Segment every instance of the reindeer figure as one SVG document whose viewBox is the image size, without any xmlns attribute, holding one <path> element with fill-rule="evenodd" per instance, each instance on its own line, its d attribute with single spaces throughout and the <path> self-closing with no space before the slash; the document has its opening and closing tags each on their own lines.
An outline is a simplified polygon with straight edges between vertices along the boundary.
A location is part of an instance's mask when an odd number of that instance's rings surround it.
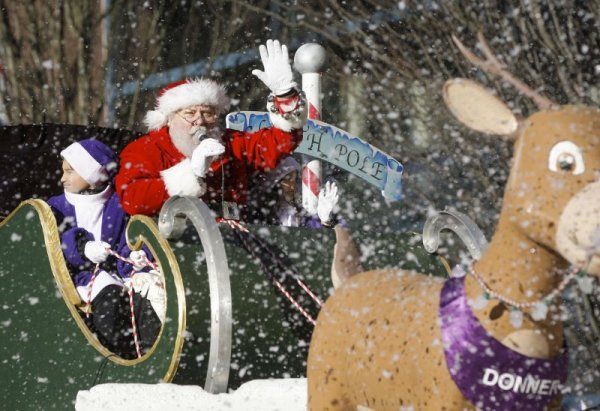
<svg viewBox="0 0 600 411">
<path fill-rule="evenodd" d="M 560 290 L 581 270 L 599 277 L 600 203 L 600 109 L 583 106 L 558 106 L 514 78 L 493 55 L 483 37 L 478 36 L 487 60 L 479 59 L 454 38 L 455 43 L 468 60 L 482 69 L 501 76 L 535 101 L 541 110 L 520 122 L 502 102 L 469 80 L 454 79 L 445 84 L 444 93 L 445 102 L 459 120 L 475 130 L 514 139 L 514 154 L 498 226 L 484 255 L 466 270 L 466 275 L 447 280 L 418 273 L 389 269 L 362 273 L 347 279 L 321 309 L 311 343 L 308 361 L 308 400 L 310 410 L 374 409 L 379 410 L 461 410 L 466 409 L 499 410 L 554 409 L 560 406 L 560 384 L 566 380 L 567 366 L 558 301 Z"/>
</svg>

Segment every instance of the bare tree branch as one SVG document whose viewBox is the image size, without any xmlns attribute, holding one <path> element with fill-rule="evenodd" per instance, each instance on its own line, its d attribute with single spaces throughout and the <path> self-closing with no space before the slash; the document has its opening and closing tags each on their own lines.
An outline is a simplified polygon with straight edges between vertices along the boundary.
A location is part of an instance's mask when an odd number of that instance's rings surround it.
<svg viewBox="0 0 600 411">
<path fill-rule="evenodd" d="M 549 109 L 557 105 L 550 100 L 542 96 L 540 93 L 536 92 L 516 77 L 506 70 L 505 66 L 495 57 L 480 31 L 477 36 L 481 47 L 487 60 L 483 60 L 479 58 L 464 46 L 464 45 L 455 35 L 451 36 L 454 42 L 464 56 L 474 65 L 485 71 L 499 76 L 517 88 L 520 92 L 534 100 L 540 109 Z"/>
</svg>

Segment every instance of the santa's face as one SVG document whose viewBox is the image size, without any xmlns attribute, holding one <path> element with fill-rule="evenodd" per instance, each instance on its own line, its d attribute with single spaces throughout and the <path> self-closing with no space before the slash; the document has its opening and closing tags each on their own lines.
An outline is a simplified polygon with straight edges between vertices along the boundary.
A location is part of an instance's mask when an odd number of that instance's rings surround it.
<svg viewBox="0 0 600 411">
<path fill-rule="evenodd" d="M 63 186 L 65 191 L 70 193 L 74 193 L 76 194 L 88 188 L 90 188 L 90 184 L 81 177 L 71 166 L 66 160 L 63 160 L 62 168 L 63 170 L 63 174 L 61 177 L 60 181 Z"/>
<path fill-rule="evenodd" d="M 168 121 L 169 133 L 173 142 L 177 149 L 187 157 L 191 157 L 193 151 L 200 141 L 208 136 L 215 138 L 220 139 L 221 132 L 217 122 L 218 117 L 214 108 L 206 105 L 195 105 L 180 110 L 175 113 L 170 115 Z"/>
</svg>

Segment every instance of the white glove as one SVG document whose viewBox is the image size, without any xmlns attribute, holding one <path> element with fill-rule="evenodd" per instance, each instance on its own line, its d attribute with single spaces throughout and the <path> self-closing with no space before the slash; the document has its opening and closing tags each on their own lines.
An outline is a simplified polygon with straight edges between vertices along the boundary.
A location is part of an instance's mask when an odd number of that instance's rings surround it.
<svg viewBox="0 0 600 411">
<path fill-rule="evenodd" d="M 297 85 L 293 80 L 293 76 L 291 66 L 289 62 L 288 50 L 285 45 L 282 46 L 278 40 L 267 40 L 266 47 L 262 44 L 259 48 L 261 59 L 264 67 L 264 71 L 256 69 L 251 72 L 256 76 L 271 90 L 274 95 L 279 96 L 284 95 Z"/>
<path fill-rule="evenodd" d="M 108 258 L 109 254 L 110 245 L 108 243 L 101 241 L 89 241 L 85 244 L 84 253 L 85 257 L 92 262 L 97 264 L 104 262 Z"/>
<path fill-rule="evenodd" d="M 192 169 L 195 175 L 199 177 L 204 178 L 209 169 L 211 164 L 217 157 L 225 152 L 225 148 L 223 144 L 214 138 L 206 138 L 195 148 L 192 154 L 191 163 Z"/>
<path fill-rule="evenodd" d="M 134 291 L 149 300 L 153 308 L 162 323 L 164 322 L 165 314 L 166 295 L 164 286 L 161 275 L 156 270 L 152 270 L 149 272 L 140 272 L 133 275 L 128 286 L 133 288 Z"/>
<path fill-rule="evenodd" d="M 140 294 L 143 297 L 147 297 L 150 290 L 152 287 L 164 288 L 162 281 L 162 278 L 158 272 L 154 270 L 147 272 L 137 272 L 131 277 L 129 287 L 132 287 L 135 292 Z"/>
<path fill-rule="evenodd" d="M 135 250 L 130 253 L 129 257 L 133 262 L 133 266 L 134 270 L 139 271 L 146 267 L 146 262 L 147 256 L 144 250 Z"/>
<path fill-rule="evenodd" d="M 336 183 L 328 181 L 323 189 L 321 189 L 319 195 L 318 199 L 317 212 L 319 218 L 324 225 L 330 223 L 333 211 L 339 201 L 338 188 Z"/>
</svg>

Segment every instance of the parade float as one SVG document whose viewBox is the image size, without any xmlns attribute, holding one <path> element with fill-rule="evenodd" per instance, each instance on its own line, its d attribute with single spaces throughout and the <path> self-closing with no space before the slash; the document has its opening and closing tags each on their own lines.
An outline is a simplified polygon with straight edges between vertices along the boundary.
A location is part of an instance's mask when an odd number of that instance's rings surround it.
<svg viewBox="0 0 600 411">
<path fill-rule="evenodd" d="M 321 303 L 333 290 L 331 272 L 336 239 L 335 230 L 243 224 L 233 221 L 216 223 L 214 213 L 200 200 L 187 197 L 171 197 L 157 217 L 132 216 L 127 227 L 127 237 L 131 250 L 144 246 L 151 251 L 155 267 L 162 277 L 166 294 L 166 318 L 156 342 L 148 352 L 133 359 L 122 358 L 102 346 L 83 320 L 90 305 L 77 294 L 62 254 L 59 232 L 53 213 L 43 199 L 56 193 L 59 171 L 56 167 L 59 149 L 83 136 L 94 136 L 119 149 L 138 135 L 129 131 L 45 124 L 41 125 L 5 127 L 3 133 L 16 149 L 5 154 L 35 173 L 12 174 L 7 180 L 5 209 L 16 201 L 20 201 L 0 223 L 0 274 L 3 298 L 0 322 L 2 394 L 6 408 L 14 409 L 69 408 L 79 392 L 101 383 L 169 383 L 199 386 L 212 393 L 223 393 L 253 379 L 304 377 L 310 336 Z M 297 152 L 311 157 L 304 171 L 305 205 L 308 209 L 318 194 L 322 160 L 361 178 L 390 200 L 399 200 L 401 193 L 401 163 L 366 142 L 334 126 L 319 121 L 320 67 L 325 62 L 322 47 L 307 44 L 308 54 L 296 53 L 296 67 L 304 72 L 303 87 L 310 105 L 311 119 L 304 130 L 304 139 Z M 447 275 L 445 260 L 425 251 L 417 233 L 403 233 L 386 242 L 386 247 L 361 261 L 364 267 L 395 266 Z M 228 127 L 249 130 L 267 126 L 267 113 L 237 112 L 227 116 Z M 273 265 L 249 252 L 243 239 L 261 237 L 262 253 L 272 253 Z M 6 174 L 12 169 L 5 162 Z"/>
<path fill-rule="evenodd" d="M 331 274 L 336 246 L 335 230 L 216 222 L 212 211 L 197 198 L 172 197 L 156 218 L 132 216 L 126 232 L 131 249 L 149 248 L 164 282 L 166 294 L 166 319 L 152 350 L 136 359 L 123 359 L 103 347 L 82 320 L 88 306 L 76 293 L 60 249 L 59 230 L 50 209 L 42 199 L 56 193 L 58 173 L 54 168 L 59 149 L 83 135 L 94 135 L 118 149 L 139 135 L 125 130 L 49 125 L 5 127 L 2 132 L 18 149 L 4 155 L 6 174 L 11 160 L 33 166 L 39 173 L 10 176 L 4 209 L 9 209 L 0 223 L 0 275 L 3 299 L 0 317 L 2 395 L 7 409 L 71 408 L 78 392 L 103 383 L 168 383 L 199 386 L 211 393 L 224 393 L 254 379 L 305 377 L 313 322 L 318 322 L 308 377 L 313 409 L 352 403 L 378 409 L 410 387 L 413 396 L 398 404 L 422 409 L 426 397 L 430 407 L 462 403 L 439 350 L 443 337 L 434 338 L 434 347 L 429 347 L 435 327 L 439 291 L 451 268 L 445 259 L 436 254 L 442 231 L 454 231 L 476 260 L 490 247 L 469 217 L 453 211 L 440 212 L 425 223 L 424 234 L 404 232 L 377 238 L 362 229 L 360 222 L 348 221 L 351 234 L 361 244 L 370 244 L 373 251 L 362 256 L 361 265 L 366 270 L 386 267 L 427 274 L 420 290 L 394 293 L 395 271 L 359 276 L 347 282 L 360 285 L 354 296 L 345 285 L 335 300 L 350 299 L 337 320 L 346 334 L 336 334 L 328 307 L 323 320 L 317 318 L 321 303 L 334 292 Z M 320 70 L 325 61 L 321 47 L 310 43 L 296 53 L 295 66 L 301 72 L 311 114 L 298 153 L 307 156 L 302 177 L 303 205 L 314 212 L 324 161 L 357 177 L 391 202 L 401 199 L 402 164 L 358 137 L 320 120 Z M 354 370 L 362 388 L 332 389 L 331 371 L 314 364 L 320 356 L 338 369 Z M 235 112 L 227 116 L 228 127 L 249 131 L 268 125 L 268 115 L 259 112 Z M 500 314 L 502 343 L 518 351 L 514 342 L 529 342 L 530 334 L 509 336 L 513 326 L 510 304 L 506 301 L 493 311 Z M 248 252 L 241 239 L 246 231 L 261 238 L 270 248 L 275 263 L 270 265 Z M 597 109 L 563 109 L 565 115 L 590 133 L 598 129 Z M 371 342 L 379 345 L 379 338 L 402 346 L 385 358 L 386 351 L 367 352 Z M 514 132 L 516 126 L 503 110 L 500 123 Z M 363 373 L 372 361 L 382 361 L 372 375 Z M 519 140 L 537 132 L 532 124 L 520 134 Z M 548 346 L 553 355 L 561 346 L 556 324 L 557 341 Z M 464 81 L 448 85 L 446 92 L 460 91 Z M 430 383 L 443 381 L 443 389 L 427 392 Z M 547 161 L 527 162 L 528 166 L 548 167 Z M 582 148 L 589 173 L 587 154 L 591 147 Z M 319 398 L 318 389 L 334 397 Z M 402 332 L 410 333 L 410 339 L 399 339 Z M 419 374 L 409 371 L 414 364 L 420 368 Z M 276 274 L 283 270 L 288 274 L 282 279 Z M 549 111 L 536 116 L 557 116 Z M 565 161 L 554 156 L 559 167 Z M 402 321 L 393 331 L 391 324 Z M 354 347 L 343 348 L 354 340 Z M 537 199 L 544 200 L 542 189 Z M 391 287 L 380 286 L 383 280 Z"/>
</svg>

